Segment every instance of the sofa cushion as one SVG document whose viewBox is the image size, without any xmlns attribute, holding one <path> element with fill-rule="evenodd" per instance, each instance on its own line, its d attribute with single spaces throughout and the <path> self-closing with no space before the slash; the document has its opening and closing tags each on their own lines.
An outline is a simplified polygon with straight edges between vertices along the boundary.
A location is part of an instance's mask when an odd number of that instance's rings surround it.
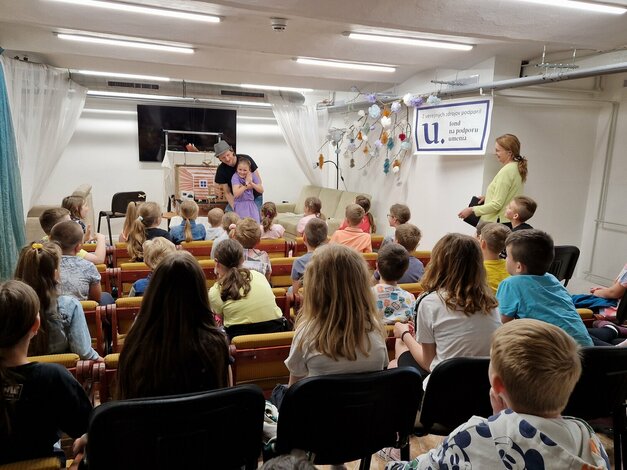
<svg viewBox="0 0 627 470">
<path fill-rule="evenodd" d="M 340 224 L 344 220 L 345 216 L 345 211 L 347 206 L 355 203 L 355 198 L 359 195 L 366 195 L 369 199 L 372 198 L 368 195 L 363 193 L 350 192 L 342 192 L 335 212 L 331 214 L 327 214 L 328 217 L 340 220 Z"/>
<path fill-rule="evenodd" d="M 319 197 L 320 193 L 323 188 L 316 186 L 308 185 L 303 187 L 295 204 L 294 208 L 292 212 L 296 214 L 304 214 L 304 204 L 305 200 L 309 197 Z M 323 205 L 323 211 L 324 209 L 324 203 Z"/>
<path fill-rule="evenodd" d="M 338 190 L 329 188 L 322 188 L 318 197 L 322 203 L 322 207 L 321 211 L 327 218 L 331 217 L 335 213 L 337 209 L 337 205 L 340 199 L 342 192 Z"/>
</svg>

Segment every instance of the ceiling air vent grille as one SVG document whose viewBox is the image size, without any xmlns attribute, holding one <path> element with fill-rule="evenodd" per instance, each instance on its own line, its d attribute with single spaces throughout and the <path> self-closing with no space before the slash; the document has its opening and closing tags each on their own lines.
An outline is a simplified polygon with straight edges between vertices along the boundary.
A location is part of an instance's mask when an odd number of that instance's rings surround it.
<svg viewBox="0 0 627 470">
<path fill-rule="evenodd" d="M 137 89 L 142 89 L 159 90 L 159 85 L 155 84 L 145 83 L 123 82 L 119 81 L 108 81 L 107 84 L 110 87 L 132 88 Z"/>
<path fill-rule="evenodd" d="M 224 96 L 248 97 L 255 98 L 265 98 L 265 94 L 264 93 L 254 92 L 236 91 L 226 90 L 221 90 L 221 95 Z"/>
</svg>

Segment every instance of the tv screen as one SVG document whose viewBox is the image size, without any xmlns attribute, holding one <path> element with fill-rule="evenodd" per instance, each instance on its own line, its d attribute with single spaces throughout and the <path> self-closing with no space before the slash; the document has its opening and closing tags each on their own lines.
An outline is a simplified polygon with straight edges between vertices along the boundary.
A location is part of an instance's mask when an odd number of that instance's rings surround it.
<svg viewBox="0 0 627 470">
<path fill-rule="evenodd" d="M 149 162 L 159 162 L 163 160 L 165 152 L 165 139 L 164 130 L 179 131 L 212 132 L 220 135 L 209 135 L 168 133 L 168 150 L 183 151 L 188 143 L 194 144 L 199 151 L 213 151 L 213 146 L 220 139 L 225 140 L 234 147 L 236 146 L 236 110 L 147 105 L 137 105 L 139 149 L 139 160 Z"/>
</svg>

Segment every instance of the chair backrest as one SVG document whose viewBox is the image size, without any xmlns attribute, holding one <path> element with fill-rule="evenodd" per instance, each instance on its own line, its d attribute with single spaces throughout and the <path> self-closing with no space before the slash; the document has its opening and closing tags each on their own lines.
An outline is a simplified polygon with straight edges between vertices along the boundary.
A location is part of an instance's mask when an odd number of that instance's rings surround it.
<svg viewBox="0 0 627 470">
<path fill-rule="evenodd" d="M 129 202 L 146 202 L 146 196 L 145 192 L 141 191 L 132 191 L 130 192 L 125 192 L 115 193 L 112 198 L 111 207 L 111 212 L 121 214 L 125 214 Z"/>
<path fill-rule="evenodd" d="M 556 277 L 560 281 L 565 280 L 564 285 L 566 286 L 572 277 L 579 257 L 580 251 L 576 246 L 562 245 L 564 246 L 555 246 L 554 249 L 555 253 L 553 261 L 549 268 L 548 272 Z"/>
<path fill-rule="evenodd" d="M 130 330 L 141 307 L 142 297 L 128 297 L 117 299 L 115 304 L 108 306 L 111 318 L 112 340 L 112 348 L 113 352 L 117 353 L 121 351 L 124 341 L 126 335 Z"/>
<path fill-rule="evenodd" d="M 420 423 L 425 433 L 434 433 L 446 435 L 465 422 L 474 415 L 487 417 L 493 415 L 489 397 L 490 384 L 488 377 L 489 357 L 459 357 L 446 360 L 438 364 L 431 373 L 423 399 L 421 408 Z"/>
<path fill-rule="evenodd" d="M 127 244 L 125 243 L 116 242 L 114 247 L 112 251 L 113 263 L 113 267 L 118 268 L 122 263 L 126 263 L 130 262 L 130 256 L 127 249 Z"/>
<path fill-rule="evenodd" d="M 371 274 L 376 270 L 376 264 L 378 255 L 375 251 L 370 253 L 361 253 L 364 258 L 368 266 L 368 268 Z"/>
<path fill-rule="evenodd" d="M 296 258 L 292 257 L 282 257 L 278 258 L 271 258 L 271 265 L 272 270 L 271 279 L 271 285 L 274 287 L 288 287 L 292 285 L 291 271 L 292 271 L 293 264 Z"/>
<path fill-rule="evenodd" d="M 288 256 L 289 245 L 283 237 L 278 239 L 263 239 L 255 245 L 255 249 L 267 252 L 269 258 L 280 258 Z"/>
<path fill-rule="evenodd" d="M 568 416 L 574 416 L 586 420 L 611 416 L 617 407 L 626 400 L 627 392 L 627 348 L 605 347 L 588 347 L 582 349 L 582 374 L 572 393 L 566 408 L 562 414 Z"/>
<path fill-rule="evenodd" d="M 120 271 L 118 273 L 118 279 L 119 297 L 128 296 L 129 293 L 134 282 L 141 279 L 147 278 L 151 271 L 149 267 L 143 262 L 127 262 L 119 264 Z"/>
<path fill-rule="evenodd" d="M 89 440 L 87 449 L 90 470 L 111 469 L 183 469 L 218 468 L 223 469 L 256 468 L 261 451 L 265 401 L 260 389 L 252 384 L 202 393 L 143 399 L 123 400 L 106 403 L 96 408 L 91 417 L 88 430 Z"/>
<path fill-rule="evenodd" d="M 215 260 L 206 259 L 204 260 L 199 260 L 199 263 L 202 269 L 206 279 L 206 285 L 209 290 L 217 280 L 218 276 L 215 271 Z"/>
<path fill-rule="evenodd" d="M 315 464 L 338 464 L 366 457 L 385 447 L 400 447 L 406 443 L 412 430 L 422 390 L 420 377 L 415 369 L 407 367 L 369 373 L 332 375 L 306 378 L 289 387 L 281 404 L 277 432 L 277 450 L 280 454 L 289 453 L 293 448 L 313 452 Z"/>
<path fill-rule="evenodd" d="M 211 252 L 213 245 L 213 240 L 205 240 L 201 241 L 181 242 L 181 248 L 191 253 L 195 258 L 199 260 L 204 259 L 211 259 Z"/>
<path fill-rule="evenodd" d="M 238 384 L 254 383 L 262 388 L 268 397 L 273 389 L 277 384 L 288 382 L 289 372 L 284 362 L 288 357 L 294 334 L 293 330 L 288 332 L 270 333 L 237 336 L 232 339 L 232 344 L 236 348 L 232 354 L 234 358 L 233 369 L 233 383 Z"/>
<path fill-rule="evenodd" d="M 103 309 L 106 316 L 106 307 L 101 307 L 94 301 L 87 300 L 85 301 L 80 301 L 91 337 L 92 347 L 103 357 L 105 353 L 105 347 L 104 333 L 102 319 Z"/>
<path fill-rule="evenodd" d="M 422 285 L 418 282 L 415 283 L 408 283 L 398 284 L 398 287 L 412 294 L 417 298 L 418 296 L 424 292 Z"/>
<path fill-rule="evenodd" d="M 412 251 L 411 255 L 421 261 L 425 267 L 427 266 L 430 261 L 431 257 L 431 251 L 427 251 L 417 250 L 413 252 Z"/>
</svg>

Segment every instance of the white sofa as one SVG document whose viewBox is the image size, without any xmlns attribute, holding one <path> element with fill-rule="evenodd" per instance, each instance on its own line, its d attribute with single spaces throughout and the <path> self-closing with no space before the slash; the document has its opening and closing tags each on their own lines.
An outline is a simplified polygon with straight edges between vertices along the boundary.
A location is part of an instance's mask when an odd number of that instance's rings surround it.
<svg viewBox="0 0 627 470">
<path fill-rule="evenodd" d="M 322 206 L 322 214 L 326 217 L 330 235 L 336 231 L 344 219 L 346 206 L 355 202 L 356 195 L 364 195 L 370 198 L 370 195 L 360 192 L 351 192 L 328 188 L 323 188 L 309 185 L 302 188 L 301 192 L 297 200 L 293 203 L 285 203 L 277 204 L 277 213 L 276 222 L 284 226 L 286 230 L 285 235 L 286 238 L 293 239 L 299 236 L 296 230 L 297 223 L 304 215 L 304 203 L 306 198 L 311 197 L 317 197 L 321 200 Z"/>
<path fill-rule="evenodd" d="M 28 212 L 25 225 L 26 243 L 41 240 L 45 234 L 41 228 L 39 221 L 39 216 L 47 209 L 56 207 L 60 207 L 62 201 L 60 199 L 57 204 L 47 205 L 41 205 L 33 206 Z M 94 211 L 91 192 L 92 186 L 88 184 L 82 184 L 71 194 L 84 197 L 90 209 L 88 216 L 87 223 L 91 224 L 92 228 L 92 233 L 94 233 L 96 228 L 94 224 Z"/>
</svg>

